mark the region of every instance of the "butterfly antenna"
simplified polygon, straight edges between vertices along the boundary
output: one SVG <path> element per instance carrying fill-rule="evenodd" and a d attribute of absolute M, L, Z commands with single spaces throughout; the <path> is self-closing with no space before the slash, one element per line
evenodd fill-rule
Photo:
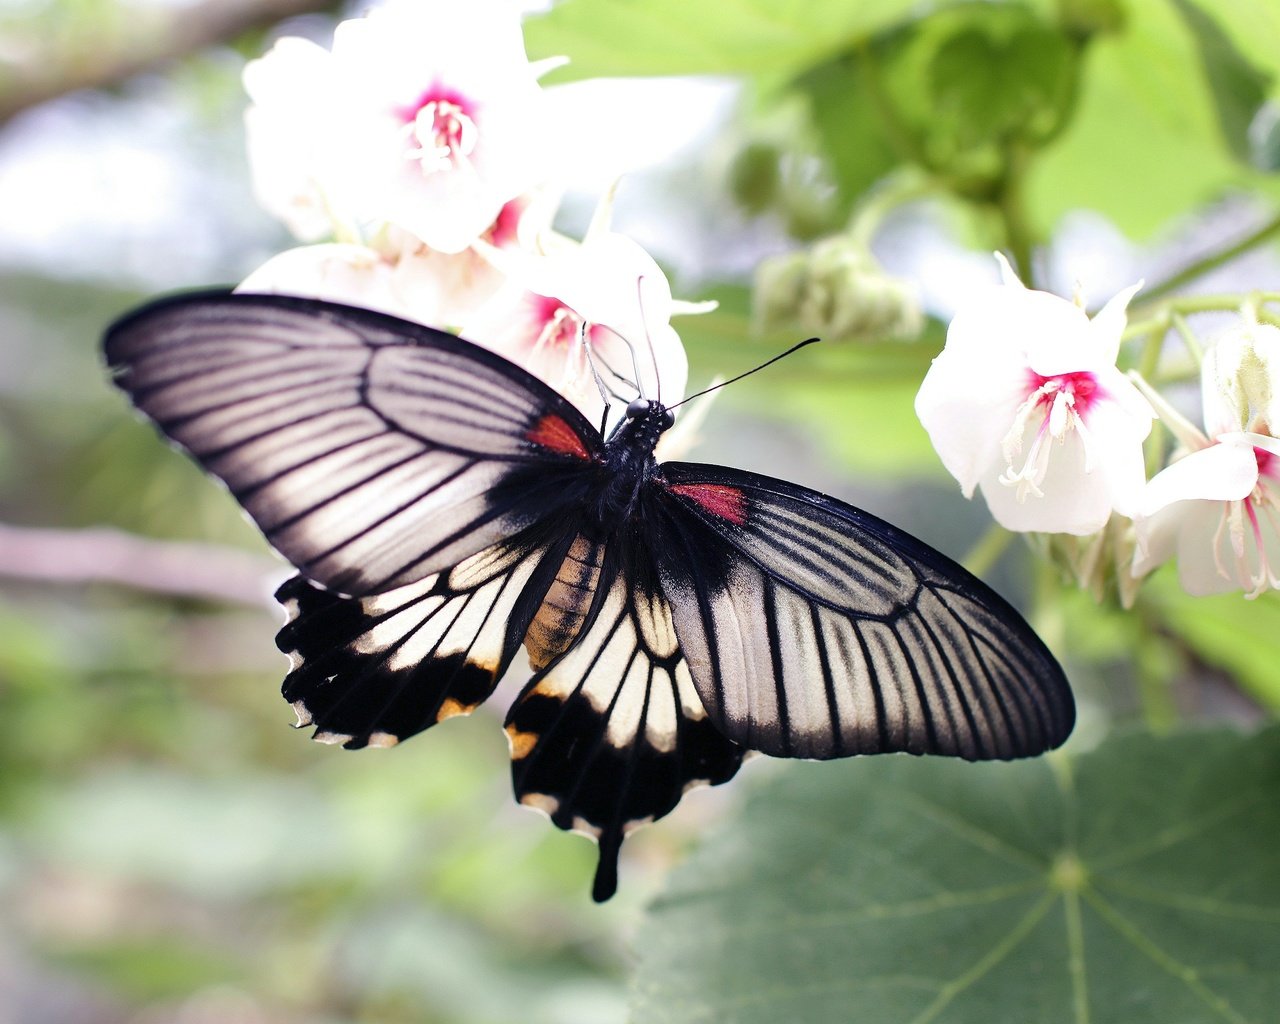
<path fill-rule="evenodd" d="M 743 379 L 761 370 L 807 346 L 820 341 L 821 339 L 814 337 L 805 340 L 794 345 L 790 348 L 761 364 L 730 379 L 719 383 L 688 396 L 673 405 L 667 406 L 668 410 L 672 410 L 696 398 Z"/>
<path fill-rule="evenodd" d="M 644 275 L 639 275 L 637 279 L 637 302 L 643 331 L 653 367 L 656 390 L 655 400 L 661 405 L 661 379 L 655 346 L 647 324 L 643 299 L 643 283 L 645 279 Z M 637 381 L 639 381 L 639 371 L 637 366 Z"/>
<path fill-rule="evenodd" d="M 587 362 L 605 408 L 605 416 L 607 417 L 612 391 L 605 384 L 595 364 L 595 358 L 587 339 L 587 324 L 585 320 L 580 323 L 577 333 L 578 342 L 586 356 Z M 601 430 L 603 434 L 603 423 Z"/>
<path fill-rule="evenodd" d="M 640 389 L 637 383 L 615 369 L 604 356 L 602 353 L 596 352 L 595 357 L 599 362 L 612 377 L 638 394 Z M 626 396 L 615 394 L 615 397 L 622 399 Z"/>

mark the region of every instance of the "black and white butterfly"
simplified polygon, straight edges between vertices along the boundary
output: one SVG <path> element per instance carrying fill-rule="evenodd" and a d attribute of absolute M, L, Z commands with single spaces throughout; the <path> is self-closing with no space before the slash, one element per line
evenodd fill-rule
<path fill-rule="evenodd" d="M 607 440 L 572 404 L 523 369 L 458 337 L 371 311 L 311 299 L 220 292 L 163 298 L 112 326 L 104 344 L 117 383 L 161 430 L 228 486 L 274 547 L 300 571 L 276 594 L 291 616 L 276 641 L 292 660 L 282 693 L 317 739 L 353 748 L 391 745 L 486 700 L 523 644 L 534 673 L 506 717 L 517 799 L 547 812 L 557 826 L 596 836 L 601 854 L 592 895 L 603 901 L 615 891 L 618 849 L 628 830 L 671 812 L 688 787 L 727 782 L 748 752 L 819 759 L 898 751 L 980 760 L 1028 757 L 1062 744 L 1075 721 L 1072 694 L 1054 657 L 1008 603 L 950 559 L 887 523 L 814 490 L 726 467 L 655 461 L 654 448 L 674 416 L 659 402 L 636 399 Z"/>

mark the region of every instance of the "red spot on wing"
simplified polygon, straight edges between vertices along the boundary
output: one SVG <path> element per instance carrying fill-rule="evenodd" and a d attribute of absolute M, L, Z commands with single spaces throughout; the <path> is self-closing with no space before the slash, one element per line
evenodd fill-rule
<path fill-rule="evenodd" d="M 563 418 L 555 414 L 547 414 L 542 417 L 526 435 L 528 440 L 540 446 L 555 452 L 574 456 L 583 459 L 588 459 L 590 455 L 582 439 Z"/>
<path fill-rule="evenodd" d="M 708 513 L 738 525 L 744 524 L 746 520 L 746 498 L 742 491 L 732 486 L 713 484 L 679 484 L 670 486 L 670 491 L 690 499 Z"/>

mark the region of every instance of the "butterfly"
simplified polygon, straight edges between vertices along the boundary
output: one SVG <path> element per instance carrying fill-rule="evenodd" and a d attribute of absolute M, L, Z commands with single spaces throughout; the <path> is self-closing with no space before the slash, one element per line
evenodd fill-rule
<path fill-rule="evenodd" d="M 104 351 L 116 383 L 160 430 L 227 486 L 273 547 L 299 570 L 276 594 L 290 616 L 276 640 L 291 662 L 282 693 L 315 739 L 352 748 L 392 745 L 450 717 L 471 712 L 489 697 L 523 645 L 533 673 L 506 716 L 516 798 L 600 844 L 592 896 L 603 901 L 616 891 L 618 850 L 626 833 L 673 810 L 687 788 L 729 781 L 748 752 L 813 760 L 892 751 L 997 760 L 1035 755 L 1062 744 L 1074 725 L 1074 701 L 1063 672 L 1044 644 L 1005 600 L 949 558 L 886 522 L 813 489 L 732 468 L 655 460 L 654 447 L 675 416 L 658 401 L 636 398 L 607 438 L 570 402 L 514 363 L 454 335 L 368 310 L 307 298 L 215 292 L 162 298 L 120 319 L 107 332 Z"/>

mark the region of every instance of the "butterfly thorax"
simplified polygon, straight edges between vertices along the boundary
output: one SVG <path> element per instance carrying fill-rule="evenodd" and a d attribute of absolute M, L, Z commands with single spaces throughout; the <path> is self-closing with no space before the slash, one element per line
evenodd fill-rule
<path fill-rule="evenodd" d="M 641 511 L 641 494 L 646 483 L 658 472 L 654 451 L 660 434 L 670 425 L 670 414 L 656 403 L 630 416 L 614 431 L 595 459 L 598 472 L 581 525 L 527 633 L 524 643 L 534 669 L 544 667 L 554 658 L 569 649 L 587 623 L 612 539 Z"/>
<path fill-rule="evenodd" d="M 629 408 L 628 416 L 612 433 L 599 455 L 602 485 L 597 497 L 593 524 L 607 534 L 631 517 L 637 510 L 642 488 L 658 471 L 654 451 L 661 435 L 671 425 L 672 415 L 658 402 L 647 402 L 644 411 L 637 411 L 638 401 Z"/>

